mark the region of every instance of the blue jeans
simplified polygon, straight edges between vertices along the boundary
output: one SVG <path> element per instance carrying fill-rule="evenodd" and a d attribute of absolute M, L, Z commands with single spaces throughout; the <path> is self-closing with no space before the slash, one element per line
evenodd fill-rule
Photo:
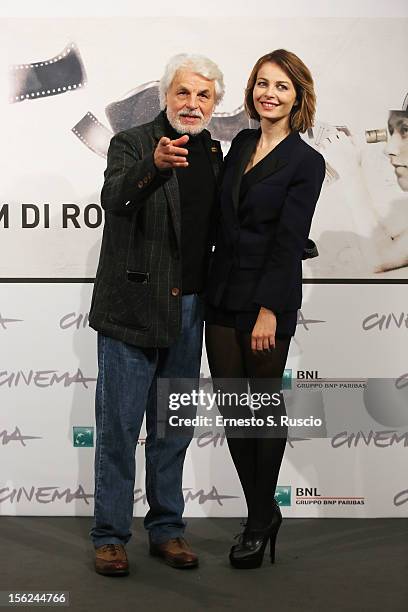
<path fill-rule="evenodd" d="M 94 522 L 90 534 L 95 547 L 110 543 L 125 544 L 130 540 L 133 514 L 135 471 L 135 451 L 145 411 L 147 435 L 145 447 L 146 465 L 146 494 L 149 507 L 144 523 L 152 542 L 161 543 L 169 539 L 182 536 L 186 525 L 182 518 L 184 503 L 182 488 L 182 476 L 184 460 L 191 437 L 172 436 L 163 438 L 157 436 L 156 386 L 158 378 L 199 378 L 202 346 L 203 316 L 203 305 L 200 297 L 196 295 L 182 296 L 182 330 L 176 342 L 169 348 L 139 348 L 98 333 L 98 362 L 99 368 L 95 399 L 96 415 L 95 488 Z"/>

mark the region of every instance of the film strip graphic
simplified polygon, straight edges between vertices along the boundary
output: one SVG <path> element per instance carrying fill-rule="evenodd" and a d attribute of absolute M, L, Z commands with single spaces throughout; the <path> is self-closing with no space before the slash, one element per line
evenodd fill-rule
<path fill-rule="evenodd" d="M 16 103 L 28 100 L 39 99 L 62 94 L 80 89 L 86 86 L 86 72 L 78 49 L 74 43 L 70 43 L 57 55 L 52 58 L 34 63 L 11 65 L 10 72 L 10 103 Z"/>
<path fill-rule="evenodd" d="M 72 129 L 72 131 L 79 140 L 92 151 L 102 157 L 106 158 L 110 141 L 113 135 L 113 133 L 107 128 L 89 111 Z"/>
<path fill-rule="evenodd" d="M 75 43 L 71 42 L 57 55 L 49 59 L 33 63 L 13 65 L 10 69 L 10 102 L 14 103 L 44 98 L 78 90 L 86 86 L 86 74 L 79 50 Z M 158 81 L 150 81 L 131 90 L 120 99 L 109 104 L 105 110 L 111 129 L 107 128 L 90 110 L 72 127 L 72 133 L 91 151 L 102 157 L 106 158 L 110 140 L 115 133 L 152 121 L 160 111 L 158 88 Z M 259 123 L 247 117 L 243 105 L 230 112 L 215 112 L 209 125 L 209 129 L 213 138 L 228 144 L 238 132 L 246 128 L 257 128 Z M 333 127 L 322 124 L 307 132 L 308 143 L 318 150 L 320 141 L 333 130 L 347 130 L 343 127 Z M 331 183 L 339 178 L 337 172 L 327 164 L 326 169 L 326 182 Z"/>
<path fill-rule="evenodd" d="M 109 104 L 105 111 L 113 132 L 109 132 L 96 118 L 90 111 L 71 129 L 75 135 L 91 150 L 106 158 L 109 143 L 106 139 L 108 132 L 111 136 L 115 133 L 152 121 L 160 111 L 158 88 L 158 81 L 152 81 L 141 85 L 127 93 L 124 97 Z M 259 126 L 256 122 L 247 118 L 243 105 L 230 113 L 214 113 L 208 128 L 213 138 L 223 142 L 229 143 L 238 132 L 246 128 Z"/>
<path fill-rule="evenodd" d="M 111 132 L 89 111 L 72 129 L 73 133 L 91 150 L 101 156 L 106 158 L 110 138 L 116 133 L 152 121 L 160 111 L 158 88 L 158 81 L 153 81 L 141 85 L 127 93 L 124 97 L 109 104 L 106 108 L 105 112 L 113 131 Z M 208 127 L 213 139 L 229 144 L 239 131 L 248 128 L 258 128 L 259 122 L 249 119 L 243 105 L 231 112 L 214 112 Z M 307 135 L 309 144 L 318 150 L 319 144 L 327 134 L 329 130 L 338 129 L 347 129 L 342 126 L 333 128 L 319 123 L 317 131 L 311 130 Z M 338 179 L 339 175 L 330 165 L 326 163 L 326 183 L 330 183 Z"/>

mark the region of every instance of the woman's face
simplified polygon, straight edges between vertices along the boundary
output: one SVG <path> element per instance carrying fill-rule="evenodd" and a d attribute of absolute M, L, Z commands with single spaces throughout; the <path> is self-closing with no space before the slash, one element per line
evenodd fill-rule
<path fill-rule="evenodd" d="M 281 122 L 289 127 L 290 113 L 293 106 L 296 100 L 296 91 L 292 82 L 286 73 L 276 64 L 272 62 L 265 62 L 258 71 L 257 77 L 253 91 L 253 100 L 255 108 L 259 115 L 261 121 L 269 121 L 274 123 Z"/>
<path fill-rule="evenodd" d="M 388 127 L 390 136 L 385 149 L 386 154 L 389 156 L 390 161 L 394 168 L 395 174 L 400 188 L 404 191 L 408 191 L 408 111 L 391 111 L 389 116 Z"/>

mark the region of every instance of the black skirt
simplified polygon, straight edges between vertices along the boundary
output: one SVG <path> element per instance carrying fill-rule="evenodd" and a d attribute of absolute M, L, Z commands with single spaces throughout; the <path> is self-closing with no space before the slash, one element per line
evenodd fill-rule
<path fill-rule="evenodd" d="M 211 324 L 234 328 L 239 331 L 251 333 L 258 317 L 259 309 L 255 311 L 236 311 L 220 307 L 217 307 L 207 303 L 205 313 L 205 320 L 206 324 L 211 325 Z M 276 338 L 285 338 L 293 336 L 295 332 L 297 323 L 297 310 L 282 313 L 276 315 L 277 321 Z"/>

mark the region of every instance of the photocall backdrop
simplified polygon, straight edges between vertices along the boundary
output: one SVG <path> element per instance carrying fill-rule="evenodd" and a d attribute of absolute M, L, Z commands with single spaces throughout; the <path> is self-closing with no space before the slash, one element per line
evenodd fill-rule
<path fill-rule="evenodd" d="M 290 438 L 276 494 L 286 516 L 367 517 L 408 515 L 408 483 L 406 468 L 408 419 L 400 408 L 408 373 L 407 357 L 408 203 L 406 106 L 408 55 L 407 19 L 157 18 L 74 19 L 10 19 L 1 21 L 1 107 L 3 142 L 1 149 L 0 250 L 0 515 L 92 515 L 93 509 L 94 397 L 97 372 L 95 332 L 86 325 L 104 218 L 99 200 L 109 141 L 115 132 L 149 121 L 158 111 L 157 82 L 169 57 L 178 52 L 196 52 L 210 56 L 224 71 L 227 92 L 209 127 L 226 152 L 233 136 L 249 124 L 242 107 L 245 83 L 256 58 L 279 46 L 296 52 L 311 69 L 315 81 L 318 103 L 315 128 L 301 136 L 326 157 L 327 173 L 311 232 L 321 256 L 304 264 L 304 300 L 285 373 L 287 400 L 300 380 L 315 383 L 323 414 L 331 409 L 323 396 L 326 386 L 343 384 L 341 399 L 345 407 L 351 404 L 351 393 L 362 395 L 356 409 L 367 417 L 359 430 L 359 414 L 327 438 Z M 192 441 L 184 469 L 185 516 L 239 516 L 245 513 L 244 499 L 224 439 L 204 434 Z M 368 379 L 397 379 L 393 394 L 388 394 L 379 419 L 368 409 L 361 390 Z M 146 513 L 144 474 L 144 430 L 137 446 L 137 480 L 135 486 L 135 516 Z M 202 365 L 203 376 L 210 375 L 204 351 Z M 387 415 L 388 401 L 391 415 L 396 405 L 399 419 Z"/>

